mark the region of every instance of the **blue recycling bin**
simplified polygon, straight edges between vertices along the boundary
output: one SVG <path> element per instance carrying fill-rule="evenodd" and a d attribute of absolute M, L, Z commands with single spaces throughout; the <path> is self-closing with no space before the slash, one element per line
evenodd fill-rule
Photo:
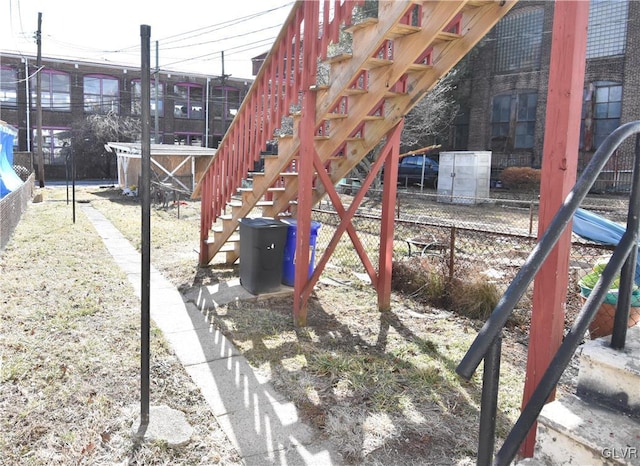
<path fill-rule="evenodd" d="M 240 223 L 240 284 L 251 293 L 255 295 L 276 290 L 281 286 L 281 276 L 283 251 L 287 235 L 287 225 L 277 220 L 266 218 L 241 218 Z"/>
<path fill-rule="evenodd" d="M 282 283 L 288 286 L 294 286 L 295 268 L 295 260 L 297 228 L 297 219 L 283 219 L 282 222 L 288 224 L 287 237 L 284 248 L 282 268 Z M 313 273 L 315 260 L 315 250 L 318 231 L 322 225 L 316 221 L 311 221 L 311 227 L 309 243 L 310 251 L 310 257 L 308 274 L 309 278 Z"/>

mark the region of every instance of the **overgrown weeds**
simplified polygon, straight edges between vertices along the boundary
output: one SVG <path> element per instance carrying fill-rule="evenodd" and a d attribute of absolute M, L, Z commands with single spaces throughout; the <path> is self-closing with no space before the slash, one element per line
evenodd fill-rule
<path fill-rule="evenodd" d="M 486 320 L 497 304 L 500 297 L 500 291 L 496 284 L 478 270 L 467 267 L 457 267 L 455 276 L 450 278 L 448 267 L 439 258 L 425 257 L 414 257 L 394 262 L 392 275 L 394 289 L 405 294 L 409 297 L 425 304 L 454 311 L 459 315 L 479 320 Z"/>

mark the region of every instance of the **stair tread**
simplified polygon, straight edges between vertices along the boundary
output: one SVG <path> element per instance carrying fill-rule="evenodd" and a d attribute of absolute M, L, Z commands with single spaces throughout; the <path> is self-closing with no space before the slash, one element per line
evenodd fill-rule
<path fill-rule="evenodd" d="M 223 253 L 235 251 L 235 245 L 232 243 L 224 243 L 226 244 L 222 245 L 218 251 L 219 253 Z"/>
<path fill-rule="evenodd" d="M 224 231 L 224 227 L 222 225 L 218 225 L 211 228 L 211 231 L 215 233 L 221 233 Z M 234 231 L 238 231 L 237 227 Z"/>
<path fill-rule="evenodd" d="M 394 38 L 407 35 L 413 34 L 421 31 L 421 28 L 418 26 L 414 26 L 406 24 L 398 23 L 393 28 L 391 32 L 391 37 Z"/>
<path fill-rule="evenodd" d="M 634 355 L 640 354 L 640 326 L 635 326 L 627 329 L 627 338 L 624 350 L 618 351 L 609 347 L 610 338 L 606 337 L 594 340 L 583 346 L 582 355 L 583 359 L 597 360 L 601 364 L 605 364 L 613 368 L 623 371 L 629 372 L 640 377 L 640 367 L 636 362 Z"/>
<path fill-rule="evenodd" d="M 233 243 L 236 243 L 240 241 L 240 238 L 239 233 L 235 232 L 225 241 L 225 244 L 229 243 L 229 244 L 233 246 Z M 216 242 L 215 238 L 211 237 L 205 241 L 205 244 L 213 244 Z"/>
<path fill-rule="evenodd" d="M 324 62 L 324 63 L 329 64 L 337 63 L 345 61 L 350 59 L 354 56 L 353 55 L 349 53 L 342 53 L 331 57 L 327 57 L 327 58 Z"/>
<path fill-rule="evenodd" d="M 574 395 L 569 395 L 545 405 L 538 419 L 539 424 L 564 435 L 580 443 L 593 452 L 602 453 L 604 448 L 617 448 L 621 451 L 623 447 L 638 444 L 638 435 L 640 431 L 640 419 L 634 418 L 593 403 L 589 403 Z"/>
<path fill-rule="evenodd" d="M 345 25 L 344 31 L 347 32 L 352 33 L 358 30 L 378 23 L 378 18 L 368 17 L 357 23 L 346 26 Z"/>
<path fill-rule="evenodd" d="M 640 379 L 640 367 L 637 362 L 637 356 L 640 352 L 640 327 L 635 326 L 628 329 L 626 345 L 623 350 L 614 350 L 609 346 L 610 336 L 586 342 L 583 346 L 580 356 L 580 369 L 578 374 L 577 389 L 578 395 L 587 398 L 601 400 L 603 403 L 631 413 L 640 413 L 640 394 L 637 388 L 637 384 Z"/>

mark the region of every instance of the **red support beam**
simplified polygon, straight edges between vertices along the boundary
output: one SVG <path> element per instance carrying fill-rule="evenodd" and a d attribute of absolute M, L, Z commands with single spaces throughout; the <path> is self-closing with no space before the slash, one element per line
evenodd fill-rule
<path fill-rule="evenodd" d="M 295 326 L 306 326 L 306 319 L 307 315 L 306 302 L 303 298 L 303 290 L 308 280 L 308 268 L 310 256 L 309 252 L 311 224 L 311 212 L 313 201 L 313 173 L 315 121 L 316 101 L 316 93 L 309 88 L 315 83 L 317 68 L 317 42 L 315 35 L 318 29 L 319 2 L 304 2 L 304 17 L 303 62 L 304 66 L 302 80 L 302 114 L 298 133 L 300 137 L 299 164 L 299 195 L 298 200 L 295 261 L 293 310 Z"/>
<path fill-rule="evenodd" d="M 404 122 L 403 118 L 387 136 L 388 152 L 385 162 L 386 168 L 384 172 L 380 241 L 377 294 L 378 298 L 378 307 L 380 311 L 388 311 L 391 307 L 390 299 L 391 293 L 391 288 L 395 210 L 397 191 L 397 181 L 400 139 Z"/>
<path fill-rule="evenodd" d="M 589 5 L 588 1 L 557 0 L 555 4 L 543 153 L 538 238 L 543 234 L 565 198 L 575 183 L 576 177 L 585 65 L 585 59 Z M 530 398 L 562 341 L 568 276 L 568 269 L 571 241 L 571 229 L 569 226 L 537 274 L 534 284 L 533 306 L 527 364 L 527 371 L 523 399 L 523 407 Z M 531 457 L 534 451 L 536 426 L 534 424 L 521 450 L 521 455 Z"/>
<path fill-rule="evenodd" d="M 388 133 L 387 142 L 380 152 L 378 159 L 372 165 L 368 174 L 347 210 L 343 206 L 341 200 L 318 155 L 314 152 L 314 162 L 320 181 L 323 185 L 340 219 L 340 223 L 336 229 L 322 256 L 319 260 L 311 277 L 302 292 L 302 299 L 304 303 L 308 299 L 315 284 L 345 231 L 347 231 L 357 253 L 362 262 L 374 288 L 384 296 L 385 286 L 380 283 L 383 275 L 388 282 L 387 287 L 387 299 L 390 300 L 391 257 L 388 258 L 387 270 L 383 274 L 377 273 L 364 248 L 351 221 L 360 205 L 365 195 L 385 162 L 390 163 L 395 166 L 390 177 L 385 179 L 395 193 L 397 184 L 397 167 L 398 155 L 391 161 L 394 151 L 399 152 L 399 140 L 401 132 L 402 121 Z M 393 236 L 393 229 L 383 228 L 380 236 L 384 236 L 381 242 L 388 242 L 391 249 L 387 249 L 384 254 L 392 250 Z M 395 194 L 388 200 L 391 204 L 390 215 L 393 216 L 393 208 L 395 204 Z"/>

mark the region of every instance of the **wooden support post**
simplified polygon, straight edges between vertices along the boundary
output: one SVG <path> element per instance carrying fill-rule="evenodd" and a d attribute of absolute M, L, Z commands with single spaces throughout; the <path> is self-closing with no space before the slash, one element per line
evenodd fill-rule
<path fill-rule="evenodd" d="M 576 177 L 584 77 L 589 2 L 570 0 L 557 0 L 555 4 L 544 140 L 538 238 L 543 234 L 568 193 L 575 183 Z M 533 310 L 532 314 L 526 376 L 523 399 L 523 407 L 529 399 L 562 341 L 564 325 L 564 316 L 568 278 L 568 267 L 571 244 L 571 228 L 567 228 L 538 273 L 534 283 Z M 532 457 L 534 449 L 536 428 L 535 423 L 521 449 L 521 454 L 526 457 Z"/>
<path fill-rule="evenodd" d="M 397 125 L 388 133 L 387 138 L 388 153 L 384 154 L 386 158 L 385 162 L 386 168 L 384 172 L 383 189 L 379 258 L 377 293 L 378 299 L 378 307 L 380 311 L 388 311 L 391 307 L 390 298 L 392 273 L 395 205 L 397 196 L 397 182 L 400 138 L 404 122 L 402 118 Z"/>
<path fill-rule="evenodd" d="M 311 221 L 311 211 L 313 199 L 313 171 L 315 120 L 316 104 L 316 93 L 309 88 L 315 83 L 317 67 L 317 41 L 315 35 L 318 29 L 319 2 L 304 2 L 304 39 L 303 60 L 304 66 L 302 80 L 302 100 L 301 119 L 298 131 L 298 136 L 300 140 L 299 173 L 299 192 L 297 216 L 296 246 L 295 259 L 293 312 L 295 326 L 306 326 L 307 312 L 306 308 L 307 302 L 303 297 L 303 290 L 308 280 L 308 274 Z"/>

